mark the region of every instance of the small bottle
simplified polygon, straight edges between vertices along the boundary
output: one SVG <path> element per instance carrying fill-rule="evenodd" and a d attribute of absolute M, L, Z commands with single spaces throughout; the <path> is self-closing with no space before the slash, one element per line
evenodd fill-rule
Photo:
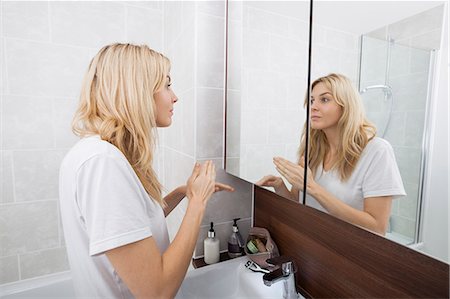
<path fill-rule="evenodd" d="M 213 222 L 211 222 L 210 225 L 210 229 L 208 232 L 208 237 L 204 239 L 204 260 L 206 264 L 211 264 L 219 262 L 220 256 L 220 243 L 219 239 L 215 238 L 215 232 L 213 228 Z"/>
<path fill-rule="evenodd" d="M 229 238 L 228 241 L 228 254 L 230 258 L 235 258 L 241 256 L 243 253 L 244 242 L 241 235 L 240 236 L 239 230 L 237 224 L 237 220 L 241 219 L 239 218 L 235 218 L 234 220 L 233 218 L 234 223 L 232 229 L 232 233 Z"/>

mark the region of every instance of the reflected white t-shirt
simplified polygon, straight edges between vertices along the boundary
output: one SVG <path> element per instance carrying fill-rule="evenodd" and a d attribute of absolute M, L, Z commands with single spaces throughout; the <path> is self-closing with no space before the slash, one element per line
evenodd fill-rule
<path fill-rule="evenodd" d="M 133 169 L 122 152 L 113 145 L 100 139 L 97 135 L 80 140 L 68 153 L 65 157 L 60 168 L 59 189 L 61 215 L 69 261 L 76 294 L 81 298 L 133 298 L 132 294 L 116 272 L 106 256 L 106 251 L 150 237 L 154 238 L 161 253 L 165 251 L 169 244 L 169 240 L 166 223 L 163 211 L 160 205 L 149 197 Z"/>
<path fill-rule="evenodd" d="M 399 170 L 397 165 L 392 147 L 387 141 L 379 137 L 375 137 L 366 145 L 356 166 L 353 172 L 348 180 L 344 182 L 341 181 L 337 170 L 324 171 L 321 165 L 317 170 L 315 177 L 316 182 L 337 198 L 352 207 L 362 211 L 364 206 L 364 198 L 387 196 L 392 196 L 393 199 L 402 197 L 406 195 Z M 313 197 L 308 194 L 306 198 L 306 204 L 322 211 L 327 212 Z M 302 201 L 303 195 L 300 191 L 300 201 Z"/>

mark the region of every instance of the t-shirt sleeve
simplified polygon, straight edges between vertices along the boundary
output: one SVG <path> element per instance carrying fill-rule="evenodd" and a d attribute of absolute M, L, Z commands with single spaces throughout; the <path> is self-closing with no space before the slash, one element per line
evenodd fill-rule
<path fill-rule="evenodd" d="M 144 239 L 152 235 L 150 220 L 146 212 L 145 197 L 140 188 L 138 179 L 129 163 L 123 159 L 108 155 L 98 155 L 91 158 L 82 165 L 77 174 L 77 202 L 86 228 L 89 241 L 89 255 L 94 255 L 128 244 Z"/>
<path fill-rule="evenodd" d="M 388 144 L 383 143 L 375 150 L 373 154 L 367 170 L 364 176 L 362 189 L 364 198 L 383 196 L 393 196 L 393 198 L 398 198 L 406 195 L 401 177 L 392 147 Z"/>

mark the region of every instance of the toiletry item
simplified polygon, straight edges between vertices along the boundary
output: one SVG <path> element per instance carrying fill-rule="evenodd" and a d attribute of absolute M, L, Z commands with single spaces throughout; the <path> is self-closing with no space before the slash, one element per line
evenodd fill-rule
<path fill-rule="evenodd" d="M 257 247 L 253 241 L 254 240 L 249 240 L 251 241 L 248 241 L 247 245 L 247 249 L 248 249 L 250 253 L 254 254 L 258 252 L 258 248 Z"/>
<path fill-rule="evenodd" d="M 267 250 L 265 246 L 262 241 L 258 238 L 257 237 L 254 241 L 259 252 L 267 252 Z"/>
<path fill-rule="evenodd" d="M 243 253 L 244 242 L 241 235 L 240 236 L 239 230 L 237 225 L 237 221 L 241 218 L 236 218 L 232 220 L 234 221 L 234 223 L 232 229 L 232 233 L 229 238 L 228 241 L 228 254 L 230 258 L 235 258 L 241 256 Z"/>
<path fill-rule="evenodd" d="M 210 225 L 210 229 L 208 232 L 208 237 L 204 239 L 204 260 L 206 264 L 211 264 L 219 262 L 220 256 L 220 244 L 219 239 L 215 237 L 215 232 L 213 228 L 213 222 L 211 222 Z"/>

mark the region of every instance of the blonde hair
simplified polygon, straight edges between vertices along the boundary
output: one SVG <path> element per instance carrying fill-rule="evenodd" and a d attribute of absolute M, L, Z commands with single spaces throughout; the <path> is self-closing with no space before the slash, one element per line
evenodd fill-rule
<path fill-rule="evenodd" d="M 328 75 L 317 79 L 311 84 L 311 91 L 318 83 L 323 83 L 332 94 L 338 105 L 342 107 L 342 115 L 338 122 L 339 139 L 340 143 L 337 150 L 337 158 L 332 168 L 337 170 L 342 181 L 346 181 L 351 175 L 366 145 L 376 134 L 376 127 L 368 121 L 365 115 L 363 104 L 359 94 L 350 80 L 346 76 L 339 74 L 332 73 Z M 326 135 L 322 130 L 311 129 L 310 131 L 308 160 L 309 166 L 315 176 L 318 167 L 323 163 L 326 154 L 330 148 Z M 301 136 L 301 145 L 298 152 L 298 163 L 305 152 L 305 143 L 306 125 Z M 310 99 L 305 98 L 305 103 Z"/>
<path fill-rule="evenodd" d="M 95 135 L 100 135 L 101 139 L 115 145 L 125 156 L 133 168 L 149 196 L 162 206 L 167 206 L 161 194 L 162 187 L 152 166 L 156 137 L 156 110 L 153 96 L 156 91 L 163 87 L 170 70 L 170 62 L 166 57 L 144 45 L 121 44 L 117 43 L 103 47 L 92 60 L 86 73 L 83 81 L 79 105 L 72 123 L 72 129 L 75 134 L 81 137 Z"/>

